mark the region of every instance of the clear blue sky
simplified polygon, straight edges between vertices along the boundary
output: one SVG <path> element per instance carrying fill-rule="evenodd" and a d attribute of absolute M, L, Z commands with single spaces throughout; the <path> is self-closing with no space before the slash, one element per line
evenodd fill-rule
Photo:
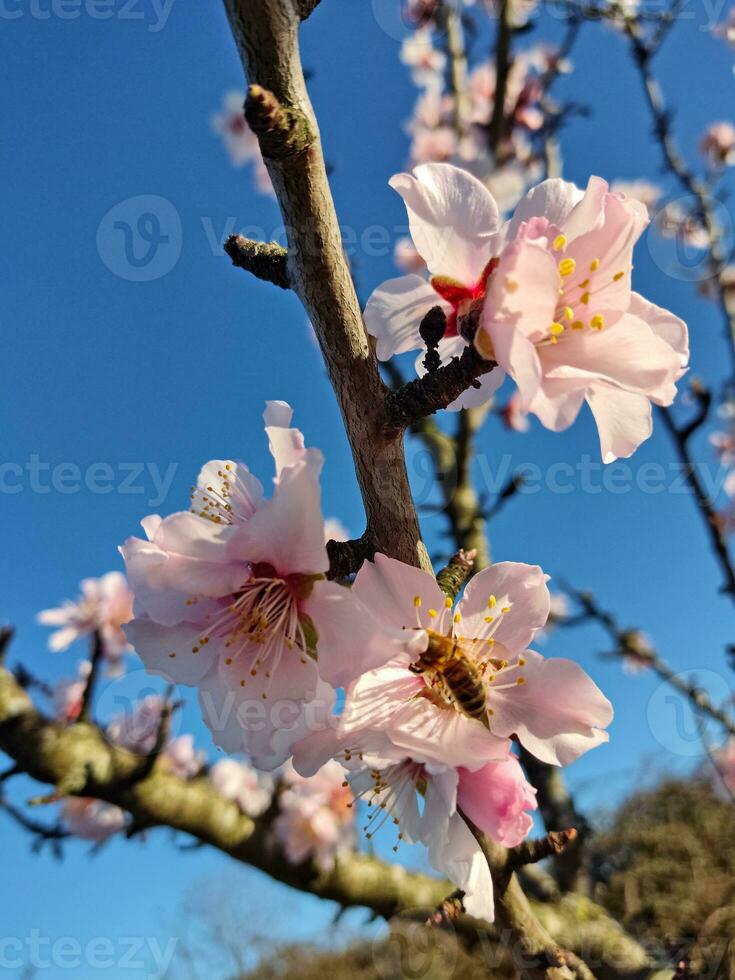
<path fill-rule="evenodd" d="M 266 480 L 271 471 L 259 419 L 266 398 L 289 399 L 309 442 L 325 450 L 324 511 L 361 533 L 361 507 L 336 406 L 296 298 L 235 272 L 216 246 L 226 232 L 255 226 L 269 239 L 281 223 L 274 202 L 254 192 L 248 174 L 232 169 L 208 122 L 224 91 L 242 85 L 240 67 L 219 2 L 174 3 L 164 24 L 147 2 L 126 7 L 143 19 L 117 16 L 95 20 L 92 3 L 6 2 L 0 5 L 2 32 L 4 150 L 1 163 L 3 285 L 0 306 L 3 358 L 1 459 L 23 469 L 3 469 L 3 615 L 19 630 L 11 658 L 52 679 L 72 673 L 82 648 L 58 656 L 46 652 L 47 632 L 33 623 L 36 612 L 75 592 L 80 579 L 121 566 L 115 549 L 151 510 L 179 510 L 201 463 L 214 457 L 242 457 Z M 718 692 L 728 687 L 723 645 L 730 639 L 731 609 L 716 593 L 720 578 L 686 493 L 583 492 L 577 479 L 575 493 L 527 493 L 512 502 L 491 529 L 495 557 L 540 563 L 550 573 L 591 589 L 628 624 L 646 628 L 676 668 L 708 669 Z M 111 938 L 119 961 L 124 937 L 154 938 L 162 944 L 189 931 L 185 897 L 224 880 L 235 908 L 279 913 L 279 933 L 316 937 L 334 910 L 285 890 L 207 850 L 183 854 L 164 831 L 153 832 L 146 843 L 115 842 L 92 859 L 85 845 L 71 843 L 63 864 L 29 854 L 29 840 L 0 815 L 3 853 L 2 936 L 28 938 L 35 927 L 46 937 Z M 388 15 L 398 0 L 325 0 L 303 30 L 303 44 L 341 220 L 360 234 L 371 225 L 401 228 L 405 213 L 386 180 L 405 164 L 403 125 L 415 98 Z M 568 774 L 582 804 L 596 811 L 653 774 L 692 766 L 690 728 L 672 735 L 675 710 L 651 678 L 630 679 L 595 655 L 604 643 L 593 628 L 551 636 L 544 651 L 578 657 L 616 704 L 610 744 L 579 761 Z M 611 179 L 658 178 L 660 161 L 623 42 L 606 28 L 588 24 L 575 55 L 576 73 L 558 91 L 594 108 L 593 118 L 575 118 L 563 133 L 567 177 L 584 184 L 591 172 Z M 706 122 L 727 117 L 733 103 L 732 54 L 703 30 L 706 10 L 691 6 L 656 67 L 681 110 L 676 131 L 689 154 Z M 173 236 L 163 256 L 181 253 L 171 269 L 152 281 L 129 281 L 107 266 L 112 222 L 129 220 L 132 197 L 161 196 L 172 205 L 163 232 Z M 690 321 L 694 371 L 716 379 L 727 364 L 717 313 L 686 284 L 663 273 L 643 243 L 636 258 L 637 288 Z M 477 447 L 487 466 L 577 464 L 586 455 L 598 462 L 597 436 L 586 415 L 567 433 L 508 434 L 491 418 Z M 358 254 L 354 263 L 364 293 L 394 272 L 390 257 Z M 673 462 L 666 436 L 659 428 L 631 462 L 634 479 L 644 464 Z M 43 970 L 43 977 L 149 976 L 148 966 Z M 112 467 L 111 492 L 73 488 L 99 462 Z M 408 458 L 419 498 L 426 497 L 426 459 L 412 448 Z M 201 746 L 215 752 L 192 707 L 187 707 L 182 727 L 194 729 Z M 434 549 L 440 547 L 441 516 L 428 515 L 423 528 Z M 172 474 L 166 500 L 159 504 L 152 474 Z M 545 16 L 543 36 L 553 39 L 557 27 Z M 17 799 L 33 792 L 20 782 L 12 788 Z M 97 468 L 92 479 L 107 486 L 108 471 Z M 713 462 L 701 439 L 701 459 Z"/>

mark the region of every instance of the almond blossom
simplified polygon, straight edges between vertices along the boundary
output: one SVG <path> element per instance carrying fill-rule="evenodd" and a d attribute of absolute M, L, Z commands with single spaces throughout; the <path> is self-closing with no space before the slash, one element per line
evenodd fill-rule
<path fill-rule="evenodd" d="M 61 820 L 70 834 L 99 844 L 125 828 L 126 820 L 124 811 L 115 805 L 97 799 L 80 797 L 66 797 L 61 804 Z"/>
<path fill-rule="evenodd" d="M 209 772 L 209 777 L 216 790 L 227 799 L 234 801 L 246 815 L 254 818 L 265 812 L 270 804 L 273 792 L 273 779 L 267 775 L 258 772 L 246 763 L 230 758 L 224 758 L 214 763 Z"/>
<path fill-rule="evenodd" d="M 282 845 L 288 860 L 295 866 L 310 858 L 321 870 L 328 871 L 339 857 L 355 848 L 353 796 L 345 779 L 346 771 L 338 762 L 330 760 L 309 778 L 301 777 L 291 766 L 287 766 L 282 776 L 285 787 L 279 795 L 279 812 L 273 826 L 274 836 Z"/>
<path fill-rule="evenodd" d="M 53 691 L 55 711 L 55 716 L 59 721 L 72 722 L 76 721 L 81 712 L 83 700 L 92 666 L 90 661 L 81 661 L 78 666 L 77 678 L 63 680 L 56 684 Z"/>
<path fill-rule="evenodd" d="M 242 167 L 252 163 L 256 188 L 261 194 L 274 196 L 273 187 L 262 157 L 257 137 L 250 128 L 244 116 L 245 93 L 241 91 L 231 91 L 224 96 L 222 110 L 212 116 L 212 127 L 220 137 L 234 167 Z"/>
<path fill-rule="evenodd" d="M 106 735 L 111 742 L 136 754 L 145 756 L 153 752 L 159 738 L 165 701 L 160 695 L 148 695 L 134 705 L 131 711 L 122 713 L 113 718 L 107 726 Z M 165 742 L 160 748 L 157 761 L 169 771 L 183 779 L 193 778 L 201 771 L 206 761 L 206 754 L 201 750 L 195 749 L 193 735 L 184 734 Z"/>
<path fill-rule="evenodd" d="M 631 290 L 632 248 L 649 220 L 642 204 L 610 192 L 606 181 L 592 176 L 585 192 L 560 179 L 547 180 L 532 190 L 517 208 L 507 230 L 508 241 L 489 279 L 475 344 L 482 356 L 494 360 L 514 378 L 520 392 L 523 410 L 536 414 L 545 427 L 558 431 L 571 425 L 586 400 L 596 420 L 604 462 L 631 455 L 652 432 L 651 404 L 670 405 L 688 361 L 688 338 L 685 323 Z"/>
<path fill-rule="evenodd" d="M 55 652 L 66 650 L 73 643 L 82 637 L 98 634 L 102 642 L 103 654 L 110 674 L 118 674 L 122 671 L 124 654 L 131 648 L 122 627 L 133 617 L 132 605 L 133 597 L 125 578 L 120 572 L 114 571 L 97 578 L 86 578 L 81 583 L 81 594 L 76 601 L 66 600 L 57 608 L 44 610 L 38 614 L 37 619 L 40 624 L 59 628 L 49 637 L 49 648 Z"/>
<path fill-rule="evenodd" d="M 500 214 L 494 198 L 476 178 L 452 165 L 431 163 L 416 167 L 413 174 L 398 174 L 388 182 L 402 197 L 407 208 L 411 237 L 428 270 L 429 280 L 413 274 L 386 281 L 369 297 L 364 316 L 367 329 L 377 340 L 377 357 L 382 361 L 412 349 L 425 349 L 418 330 L 423 317 L 434 306 L 441 306 L 447 316 L 447 325 L 438 349 L 443 364 L 462 353 L 467 342 L 459 333 L 458 318 L 469 311 L 473 303 L 483 297 L 500 247 Z M 497 369 L 482 376 L 480 389 L 470 388 L 448 407 L 453 410 L 475 406 L 486 402 L 503 381 L 503 373 Z M 425 374 L 422 352 L 416 362 L 417 374 Z"/>
<path fill-rule="evenodd" d="M 176 683 L 197 687 L 203 716 L 217 744 L 228 752 L 245 751 L 259 768 L 273 769 L 289 758 L 291 745 L 330 712 L 335 697 L 333 685 L 353 678 L 358 671 L 340 654 L 316 662 L 316 635 L 350 629 L 350 596 L 348 590 L 322 580 L 328 565 L 318 479 L 323 460 L 320 451 L 305 447 L 302 432 L 290 426 L 292 411 L 285 402 L 269 402 L 263 419 L 276 470 L 273 498 L 266 498 L 261 484 L 242 462 L 216 460 L 204 465 L 192 496 L 192 510 L 164 518 L 154 514 L 141 522 L 148 540 L 130 538 L 121 548 L 135 596 L 135 618 L 127 630 L 148 670 Z M 391 644 L 373 646 L 374 664 L 391 657 Z"/>
<path fill-rule="evenodd" d="M 535 797 L 510 753 L 510 735 L 545 763 L 564 765 L 606 740 L 613 709 L 593 682 L 572 660 L 546 659 L 527 647 L 548 618 L 550 599 L 544 573 L 538 567 L 505 561 L 482 571 L 470 582 L 455 609 L 432 575 L 380 554 L 359 570 L 351 592 L 363 605 L 362 617 L 388 630 L 403 629 L 411 645 L 383 666 L 368 670 L 347 687 L 344 709 L 333 731 L 313 733 L 296 746 L 293 765 L 306 776 L 333 754 L 351 771 L 350 784 L 357 797 L 367 795 L 372 805 L 367 830 L 371 835 L 388 817 L 398 825 L 401 838 L 427 844 L 431 862 L 466 892 L 465 906 L 471 913 L 492 919 L 492 884 L 481 852 L 459 811 L 503 844 L 518 843 L 531 827 L 525 811 L 535 808 Z M 482 711 L 471 714 L 455 698 L 443 672 L 421 656 L 445 640 L 461 654 L 482 693 Z M 352 656 L 361 657 L 360 644 L 351 642 Z"/>
<path fill-rule="evenodd" d="M 735 163 L 735 126 L 728 122 L 722 121 L 710 125 L 707 129 L 699 144 L 700 151 L 710 162 L 714 167 L 718 168 Z"/>

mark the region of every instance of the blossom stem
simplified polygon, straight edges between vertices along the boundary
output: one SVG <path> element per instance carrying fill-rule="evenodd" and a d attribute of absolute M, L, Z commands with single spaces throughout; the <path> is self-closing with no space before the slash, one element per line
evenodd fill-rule
<path fill-rule="evenodd" d="M 91 639 L 90 669 L 82 697 L 78 720 L 84 722 L 89 720 L 93 696 L 99 671 L 104 655 L 104 642 L 99 630 L 95 630 Z"/>

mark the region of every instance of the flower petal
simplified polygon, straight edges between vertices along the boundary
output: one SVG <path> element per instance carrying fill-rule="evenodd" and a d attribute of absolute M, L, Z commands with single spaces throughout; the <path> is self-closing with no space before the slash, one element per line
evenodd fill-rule
<path fill-rule="evenodd" d="M 372 612 L 377 619 L 397 629 L 429 625 L 428 609 L 443 610 L 446 598 L 433 576 L 426 572 L 377 552 L 373 561 L 364 562 L 354 581 L 353 591 Z M 416 598 L 420 601 L 417 607 Z"/>
<path fill-rule="evenodd" d="M 499 212 L 495 201 L 481 182 L 467 172 L 449 164 L 429 163 L 415 167 L 414 174 L 399 174 L 390 179 L 390 186 L 402 196 L 407 208 L 411 235 L 418 251 L 424 259 L 431 274 L 449 276 L 467 285 L 476 283 L 493 253 L 493 237 L 499 226 Z"/>
<path fill-rule="evenodd" d="M 510 653 L 521 653 L 528 647 L 537 631 L 545 625 L 548 618 L 550 606 L 550 595 L 546 585 L 547 577 L 540 567 L 514 562 L 500 562 L 482 570 L 470 581 L 458 606 L 461 619 L 458 628 L 462 635 L 470 637 L 481 636 L 486 632 L 485 619 L 489 614 L 502 618 L 493 633 L 496 642 L 503 644 Z M 510 611 L 503 614 L 502 609 L 508 607 Z M 489 600 L 494 605 L 489 609 Z"/>
<path fill-rule="evenodd" d="M 606 384 L 595 384 L 588 389 L 586 399 L 595 418 L 599 435 L 603 462 L 610 463 L 617 459 L 630 457 L 645 440 L 649 438 L 652 432 L 652 415 L 651 404 L 646 396 L 625 391 Z"/>
<path fill-rule="evenodd" d="M 374 291 L 368 300 L 364 313 L 365 325 L 369 333 L 377 339 L 376 355 L 380 361 L 387 361 L 393 356 L 409 350 L 422 348 L 424 344 L 419 333 L 419 327 L 424 316 L 431 308 L 438 305 L 448 313 L 452 309 L 435 291 L 427 281 L 418 275 L 408 275 L 386 281 Z"/>
<path fill-rule="evenodd" d="M 212 668 L 217 657 L 223 655 L 224 643 L 213 637 L 208 644 L 203 646 L 198 643 L 202 632 L 194 625 L 185 623 L 177 626 L 165 627 L 144 618 L 136 618 L 124 627 L 126 635 L 141 658 L 147 670 L 171 682 L 188 686 L 197 686 Z M 193 648 L 198 648 L 197 652 L 193 652 Z"/>

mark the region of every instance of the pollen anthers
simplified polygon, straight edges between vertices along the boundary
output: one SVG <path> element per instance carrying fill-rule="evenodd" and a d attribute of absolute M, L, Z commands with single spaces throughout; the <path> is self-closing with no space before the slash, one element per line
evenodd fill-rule
<path fill-rule="evenodd" d="M 230 502 L 231 492 L 231 484 L 235 481 L 232 472 L 232 464 L 226 463 L 224 469 L 217 470 L 217 477 L 222 481 L 218 486 L 207 485 L 205 489 L 195 486 L 191 487 L 191 512 L 216 524 L 233 524 L 232 515 L 233 508 Z"/>
<path fill-rule="evenodd" d="M 261 673 L 270 681 L 284 654 L 298 656 L 302 664 L 306 664 L 311 653 L 303 625 L 300 619 L 296 594 L 288 581 L 277 576 L 269 566 L 254 566 L 253 574 L 222 608 L 191 648 L 191 654 L 196 655 L 215 638 L 224 640 L 225 654 L 224 665 L 240 670 L 239 687 L 245 687 L 249 680 Z M 193 596 L 186 604 L 195 604 L 199 599 Z M 268 684 L 261 697 L 267 699 Z"/>
<path fill-rule="evenodd" d="M 600 257 L 593 258 L 588 265 L 585 277 L 578 281 L 579 264 L 576 259 L 568 256 L 560 259 L 558 264 L 560 301 L 556 311 L 555 318 L 548 327 L 547 342 L 555 345 L 570 330 L 578 331 L 588 329 L 599 331 L 605 329 L 605 319 L 603 314 L 588 309 L 593 296 L 614 282 L 618 282 L 628 273 L 624 270 L 615 273 L 611 280 L 600 281 L 595 275 L 601 267 Z M 563 252 L 567 245 L 567 238 L 562 234 L 558 234 L 551 244 L 552 251 Z"/>
<path fill-rule="evenodd" d="M 423 766 L 409 759 L 382 770 L 377 768 L 366 768 L 350 773 L 343 784 L 349 786 L 356 800 L 365 802 L 369 812 L 367 820 L 362 829 L 369 841 L 390 820 L 394 826 L 400 828 L 401 823 L 400 814 L 407 793 L 425 791 L 425 778 Z M 350 749 L 345 749 L 342 757 L 345 764 L 349 764 L 356 754 L 362 759 L 362 755 Z M 393 848 L 394 853 L 405 836 L 399 828 L 396 843 Z M 349 808 L 354 804 L 348 803 Z"/>

